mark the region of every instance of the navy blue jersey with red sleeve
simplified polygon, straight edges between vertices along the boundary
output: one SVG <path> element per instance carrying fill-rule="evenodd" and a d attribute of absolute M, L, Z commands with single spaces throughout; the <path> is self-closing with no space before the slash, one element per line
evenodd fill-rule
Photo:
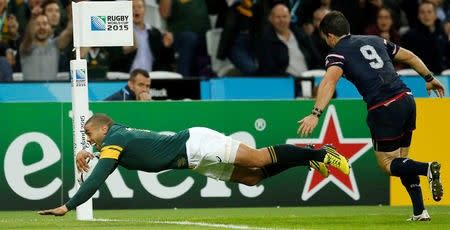
<path fill-rule="evenodd" d="M 375 36 L 348 35 L 342 38 L 337 44 L 329 53 L 325 61 L 326 68 L 333 66 L 337 66 L 343 69 L 344 77 L 354 84 L 357 89 L 362 96 L 368 107 L 387 100 L 400 93 L 411 90 L 401 81 L 395 69 L 392 60 L 397 53 L 400 47 L 382 38 Z"/>

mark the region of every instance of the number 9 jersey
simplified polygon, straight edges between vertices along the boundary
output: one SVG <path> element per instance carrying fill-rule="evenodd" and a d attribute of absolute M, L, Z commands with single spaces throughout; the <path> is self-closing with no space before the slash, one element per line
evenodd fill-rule
<path fill-rule="evenodd" d="M 384 101 L 402 92 L 410 92 L 410 90 L 400 79 L 393 65 L 392 60 L 397 53 L 400 47 L 395 44 L 377 36 L 347 35 L 341 39 L 333 49 L 329 53 L 326 57 L 325 62 L 326 69 L 332 66 L 336 66 L 341 67 L 344 73 L 344 77 L 354 84 L 369 108 L 373 105 Z"/>

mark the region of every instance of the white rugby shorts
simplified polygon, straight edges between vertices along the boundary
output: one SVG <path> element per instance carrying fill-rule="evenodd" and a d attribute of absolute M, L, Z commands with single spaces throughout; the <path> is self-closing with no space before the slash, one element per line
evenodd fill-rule
<path fill-rule="evenodd" d="M 193 170 L 203 175 L 216 179 L 227 181 L 229 180 L 234 169 L 234 163 L 240 142 L 211 129 L 199 127 L 189 128 L 190 136 L 186 143 L 186 148 L 189 166 Z"/>

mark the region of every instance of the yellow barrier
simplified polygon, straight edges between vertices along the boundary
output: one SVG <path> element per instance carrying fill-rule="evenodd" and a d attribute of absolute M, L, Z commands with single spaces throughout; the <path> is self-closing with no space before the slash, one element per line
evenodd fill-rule
<path fill-rule="evenodd" d="M 450 205 L 450 116 L 450 98 L 440 99 L 422 98 L 416 99 L 417 109 L 417 119 L 416 130 L 413 134 L 413 139 L 409 156 L 413 159 L 424 162 L 435 161 L 439 161 L 442 165 L 441 170 L 441 174 L 444 190 L 444 194 L 443 199 L 439 202 L 435 202 L 432 198 L 428 183 L 426 177 L 421 177 L 421 184 L 425 205 Z M 391 177 L 390 181 L 391 185 L 390 194 L 390 203 L 392 206 L 407 205 L 412 205 L 409 196 L 401 183 L 399 178 L 395 177 Z"/>

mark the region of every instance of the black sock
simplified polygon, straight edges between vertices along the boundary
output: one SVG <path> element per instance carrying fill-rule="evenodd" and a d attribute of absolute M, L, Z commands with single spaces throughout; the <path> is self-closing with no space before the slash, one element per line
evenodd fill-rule
<path fill-rule="evenodd" d="M 395 158 L 391 163 L 390 168 L 391 174 L 394 176 L 410 176 L 421 175 L 426 176 L 428 171 L 428 163 L 418 162 L 408 158 Z"/>
<path fill-rule="evenodd" d="M 315 150 L 313 149 L 295 146 L 296 145 L 282 144 L 284 145 L 279 145 L 268 147 L 269 152 L 273 163 L 285 164 L 302 165 L 309 165 L 309 160 L 314 160 L 322 163 L 326 154 L 326 151 L 322 149 Z"/>
<path fill-rule="evenodd" d="M 401 176 L 400 178 L 402 183 L 406 189 L 409 194 L 411 201 L 413 205 L 413 210 L 415 216 L 419 215 L 423 212 L 424 208 L 422 193 L 420 185 L 420 179 L 418 175 L 414 175 L 416 176 Z"/>

